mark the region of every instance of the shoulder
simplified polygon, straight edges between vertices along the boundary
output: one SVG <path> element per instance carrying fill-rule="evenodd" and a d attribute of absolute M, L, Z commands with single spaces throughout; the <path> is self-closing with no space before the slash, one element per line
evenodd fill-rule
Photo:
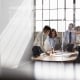
<path fill-rule="evenodd" d="M 69 31 L 65 31 L 65 33 L 69 33 Z"/>
<path fill-rule="evenodd" d="M 49 42 L 50 39 L 48 35 L 45 40 L 45 41 Z"/>
<path fill-rule="evenodd" d="M 42 32 L 40 32 L 37 34 L 37 38 L 38 37 L 42 36 Z"/>
<path fill-rule="evenodd" d="M 69 34 L 69 31 L 65 31 L 64 34 L 65 36 L 68 32 Z"/>
<path fill-rule="evenodd" d="M 48 35 L 46 38 L 46 40 L 49 40 L 50 39 Z"/>

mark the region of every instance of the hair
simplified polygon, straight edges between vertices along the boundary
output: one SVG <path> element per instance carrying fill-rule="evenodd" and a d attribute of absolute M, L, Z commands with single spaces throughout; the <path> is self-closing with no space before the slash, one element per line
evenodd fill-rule
<path fill-rule="evenodd" d="M 74 30 L 78 31 L 78 27 L 77 25 L 74 29 Z"/>
<path fill-rule="evenodd" d="M 46 25 L 45 25 L 43 29 L 43 32 L 48 32 L 46 31 L 51 30 L 50 26 Z"/>
<path fill-rule="evenodd" d="M 69 28 L 74 28 L 74 24 L 72 23 L 70 23 L 68 27 Z"/>
<path fill-rule="evenodd" d="M 73 26 L 71 27 L 74 27 L 74 24 L 72 23 L 68 24 Z"/>
<path fill-rule="evenodd" d="M 53 37 L 57 37 L 57 33 L 55 29 L 51 29 L 49 35 L 50 38 L 52 38 L 52 32 L 55 32 L 55 36 Z"/>
<path fill-rule="evenodd" d="M 76 31 L 80 31 L 80 26 L 78 26 L 76 27 L 75 28 Z"/>

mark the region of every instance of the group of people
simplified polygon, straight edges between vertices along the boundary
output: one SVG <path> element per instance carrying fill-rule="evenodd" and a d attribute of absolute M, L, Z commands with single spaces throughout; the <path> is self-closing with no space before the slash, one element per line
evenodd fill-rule
<path fill-rule="evenodd" d="M 45 52 L 46 53 L 51 50 L 54 49 L 61 49 L 62 47 L 61 43 L 62 41 L 60 43 L 60 40 L 57 35 L 57 33 L 55 29 L 51 29 L 50 26 L 47 25 L 45 26 L 44 27 L 42 31 L 43 32 L 38 33 L 33 44 L 33 49 L 32 47 L 33 55 L 33 56 L 37 55 L 38 57 L 41 53 Z M 74 27 L 74 26 L 71 22 L 68 27 L 68 30 L 64 32 L 63 39 L 63 47 L 64 51 L 68 46 L 70 50 L 70 46 L 71 46 L 79 51 L 80 54 L 80 26 Z"/>

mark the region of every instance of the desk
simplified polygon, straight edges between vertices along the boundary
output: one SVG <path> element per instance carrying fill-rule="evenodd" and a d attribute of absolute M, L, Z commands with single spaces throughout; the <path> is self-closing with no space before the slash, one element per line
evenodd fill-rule
<path fill-rule="evenodd" d="M 43 52 L 40 56 L 36 57 L 32 57 L 31 59 L 37 61 L 72 61 L 76 60 L 78 55 L 78 51 L 72 52 L 65 52 L 59 51 L 55 51 L 55 53 L 54 53 L 49 56 L 44 53 Z"/>

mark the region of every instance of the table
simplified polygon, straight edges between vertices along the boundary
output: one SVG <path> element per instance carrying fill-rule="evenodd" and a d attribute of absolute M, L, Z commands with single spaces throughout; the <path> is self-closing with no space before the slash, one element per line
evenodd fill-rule
<path fill-rule="evenodd" d="M 71 52 L 67 52 L 65 51 L 66 52 L 59 51 L 55 51 L 54 53 L 50 55 L 45 55 L 47 54 L 43 53 L 39 56 L 37 57 L 32 57 L 31 59 L 35 61 L 72 61 L 76 60 L 78 55 L 78 51 Z"/>

